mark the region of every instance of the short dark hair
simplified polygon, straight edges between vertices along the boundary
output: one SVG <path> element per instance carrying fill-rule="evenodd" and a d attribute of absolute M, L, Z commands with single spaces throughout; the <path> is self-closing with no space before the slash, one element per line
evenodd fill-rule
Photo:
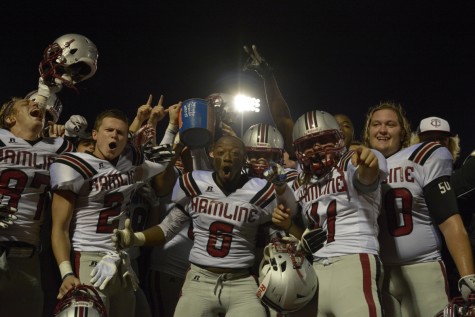
<path fill-rule="evenodd" d="M 102 123 L 103 119 L 108 118 L 114 118 L 122 121 L 126 123 L 127 127 L 129 126 L 129 122 L 128 118 L 123 111 L 122 111 L 118 109 L 109 109 L 104 111 L 103 111 L 96 117 L 94 125 L 94 130 L 98 130 Z"/>

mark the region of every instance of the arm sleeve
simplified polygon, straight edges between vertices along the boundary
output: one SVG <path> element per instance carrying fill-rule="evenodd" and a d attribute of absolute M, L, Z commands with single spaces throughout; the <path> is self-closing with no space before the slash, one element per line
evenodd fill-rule
<path fill-rule="evenodd" d="M 435 222 L 439 225 L 447 219 L 453 215 L 458 213 L 457 201 L 453 190 L 450 185 L 450 176 L 441 176 L 425 186 L 423 189 L 424 196 L 431 215 Z"/>
<path fill-rule="evenodd" d="M 373 192 L 378 189 L 379 184 L 385 180 L 388 174 L 387 163 L 386 159 L 385 158 L 379 151 L 372 149 L 371 150 L 376 156 L 378 160 L 379 167 L 379 171 L 378 176 L 376 180 L 373 184 L 367 185 L 361 183 L 357 176 L 358 173 L 356 171 L 353 175 L 353 183 L 355 187 L 359 192 L 364 193 L 368 193 Z"/>
<path fill-rule="evenodd" d="M 188 215 L 180 205 L 176 205 L 168 214 L 162 222 L 158 225 L 162 230 L 164 234 L 166 241 L 168 241 L 174 237 L 174 236 L 180 232 L 184 225 L 186 225 L 190 219 L 189 215 Z"/>

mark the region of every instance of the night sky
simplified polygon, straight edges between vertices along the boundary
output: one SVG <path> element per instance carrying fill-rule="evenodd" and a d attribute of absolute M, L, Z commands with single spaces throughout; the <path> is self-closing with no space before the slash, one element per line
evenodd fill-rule
<path fill-rule="evenodd" d="M 45 48 L 62 34 L 78 33 L 89 37 L 97 46 L 99 53 L 98 70 L 95 76 L 77 86 L 79 94 L 65 88 L 58 94 L 65 108 L 61 119 L 64 123 L 72 114 L 83 114 L 92 125 L 96 113 L 108 108 L 121 108 L 132 118 L 151 92 L 155 103 L 163 93 L 166 106 L 191 98 L 203 98 L 214 92 L 236 93 L 242 92 L 261 99 L 262 111 L 257 115 L 245 116 L 244 128 L 259 122 L 271 122 L 266 106 L 263 84 L 255 74 L 240 71 L 246 57 L 241 46 L 256 44 L 260 52 L 272 66 L 279 85 L 295 119 L 307 111 L 315 109 L 348 114 L 354 121 L 357 131 L 361 130 L 367 108 L 385 100 L 392 100 L 403 104 L 414 130 L 423 117 L 440 116 L 450 121 L 452 131 L 460 135 L 463 157 L 475 148 L 475 135 L 472 131 L 475 114 L 475 1 L 415 1 L 409 4 L 399 1 L 252 1 L 118 1 L 89 1 L 2 1 L 0 8 L 2 75 L 0 79 L 0 97 L 2 102 L 12 96 L 21 96 L 37 88 L 38 66 Z M 239 121 L 234 128 L 239 132 Z"/>

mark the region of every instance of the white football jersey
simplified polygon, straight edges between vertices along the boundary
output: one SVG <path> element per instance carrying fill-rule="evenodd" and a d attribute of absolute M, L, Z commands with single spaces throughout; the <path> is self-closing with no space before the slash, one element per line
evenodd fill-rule
<path fill-rule="evenodd" d="M 381 251 L 381 259 L 385 265 L 396 265 L 440 259 L 441 255 L 440 251 L 441 243 L 439 234 L 429 212 L 423 192 L 423 188 L 438 177 L 451 175 L 453 161 L 449 151 L 437 143 L 423 143 L 411 146 L 398 152 L 387 159 L 389 174 L 383 185 L 383 210 L 380 221 L 381 231 L 380 235 Z"/>
<path fill-rule="evenodd" d="M 131 146 L 127 146 L 115 165 L 106 160 L 100 159 L 88 153 L 69 153 L 59 156 L 51 167 L 51 180 L 52 190 L 68 190 L 74 192 L 77 196 L 73 218 L 71 222 L 72 234 L 72 243 L 74 251 L 111 251 L 115 250 L 111 240 L 111 236 L 114 229 L 123 227 L 126 215 L 127 206 L 136 187 L 136 182 L 161 172 L 166 166 L 147 161 L 143 162 L 143 157 L 137 149 Z"/>
<path fill-rule="evenodd" d="M 377 220 L 380 213 L 381 197 L 381 183 L 370 192 L 364 193 L 360 192 L 355 188 L 354 183 L 357 168 L 351 162 L 352 151 L 348 151 L 341 159 L 337 168 L 333 168 L 330 175 L 326 181 L 300 186 L 298 180 L 294 181 L 293 188 L 302 208 L 302 217 L 306 225 L 310 228 L 321 227 L 327 231 L 327 240 L 324 246 L 314 254 L 314 258 L 322 258 L 360 253 L 379 254 L 378 231 L 378 224 Z M 379 161 L 379 178 L 381 182 L 387 177 L 386 159 L 377 151 L 373 150 Z"/>
<path fill-rule="evenodd" d="M 0 230 L 0 241 L 20 241 L 35 245 L 39 245 L 39 232 L 44 219 L 43 212 L 45 208 L 45 202 L 50 186 L 50 174 L 49 169 L 54 160 L 59 154 L 73 150 L 73 144 L 62 138 L 43 138 L 31 144 L 24 140 L 15 136 L 8 130 L 0 129 L 0 195 L 1 203 L 18 209 L 15 215 L 19 218 L 7 228 Z"/>
<path fill-rule="evenodd" d="M 180 209 L 176 208 L 172 210 L 167 218 L 176 213 L 183 213 L 192 219 L 193 226 L 194 244 L 190 253 L 190 262 L 203 266 L 238 269 L 250 268 L 254 264 L 257 233 L 260 225 L 266 223 L 271 222 L 272 212 L 276 205 L 276 195 L 274 185 L 262 179 L 242 177 L 243 185 L 227 197 L 213 179 L 213 172 L 205 171 L 194 171 L 181 176 L 175 186 L 172 199 Z"/>

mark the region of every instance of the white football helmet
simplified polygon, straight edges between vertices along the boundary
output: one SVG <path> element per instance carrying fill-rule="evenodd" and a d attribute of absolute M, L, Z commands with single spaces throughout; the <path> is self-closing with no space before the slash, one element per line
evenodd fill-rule
<path fill-rule="evenodd" d="M 318 280 L 312 265 L 307 259 L 304 252 L 297 250 L 298 242 L 274 242 L 265 247 L 263 259 L 260 270 L 262 279 L 256 294 L 261 300 L 266 305 L 280 313 L 288 313 L 296 311 L 307 305 L 314 296 L 318 286 Z"/>
<path fill-rule="evenodd" d="M 52 85 L 56 78 L 56 84 L 63 83 L 70 86 L 87 79 L 93 76 L 97 69 L 98 52 L 94 43 L 88 38 L 79 34 L 66 34 L 56 39 L 52 44 L 48 46 L 44 53 L 44 58 L 40 65 L 40 73 L 42 78 L 46 81 L 48 85 Z"/>
<path fill-rule="evenodd" d="M 462 297 L 454 297 L 444 309 L 435 315 L 435 317 L 475 317 L 475 294 L 470 294 L 466 302 Z"/>
<path fill-rule="evenodd" d="M 279 131 L 274 127 L 268 124 L 260 123 L 252 126 L 245 132 L 242 138 L 246 148 L 247 158 L 248 174 L 253 177 L 263 177 L 263 173 L 269 168 L 271 162 L 274 162 L 283 165 L 283 152 L 284 144 L 283 137 Z"/>
<path fill-rule="evenodd" d="M 45 122 L 52 121 L 53 123 L 57 123 L 63 108 L 63 106 L 60 100 L 57 96 L 56 94 L 51 94 L 47 101 L 46 106 Z M 37 94 L 37 90 L 35 90 L 26 95 L 26 99 L 32 100 L 36 100 Z"/>
<path fill-rule="evenodd" d="M 55 308 L 54 313 L 54 317 L 77 317 L 81 316 L 88 317 L 107 317 L 107 311 L 98 293 L 95 288 L 89 285 L 83 284 L 76 286 L 68 291 L 61 300 L 59 300 Z"/>
<path fill-rule="evenodd" d="M 306 113 L 299 118 L 296 122 L 293 129 L 293 145 L 295 149 L 297 158 L 303 171 L 321 177 L 327 174 L 337 163 L 346 150 L 343 134 L 337 121 L 332 115 L 324 111 L 315 110 Z"/>

